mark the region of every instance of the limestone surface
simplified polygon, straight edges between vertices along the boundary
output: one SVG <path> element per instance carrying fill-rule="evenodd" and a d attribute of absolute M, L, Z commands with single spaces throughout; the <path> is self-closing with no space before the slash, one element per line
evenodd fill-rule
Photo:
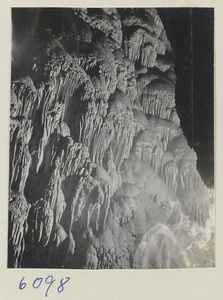
<path fill-rule="evenodd" d="M 175 102 L 175 88 L 174 57 L 172 48 L 156 9 L 106 9 L 71 9 L 15 9 L 12 22 L 21 25 L 13 29 L 12 70 L 10 120 L 10 171 L 8 267 L 102 269 L 214 267 L 214 201 L 196 169 L 196 154 L 188 145 L 181 128 Z M 37 21 L 35 27 L 32 22 L 35 16 Z"/>

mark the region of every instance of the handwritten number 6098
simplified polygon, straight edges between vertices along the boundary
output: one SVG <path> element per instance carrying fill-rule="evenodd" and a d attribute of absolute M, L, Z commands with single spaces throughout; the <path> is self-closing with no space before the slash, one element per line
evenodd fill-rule
<path fill-rule="evenodd" d="M 53 283 L 57 280 L 55 279 L 54 279 L 52 275 L 50 275 L 45 279 L 45 283 L 49 285 L 47 288 L 45 295 L 46 298 L 48 296 L 48 292 Z M 70 279 L 70 277 L 66 277 L 64 281 L 64 278 L 60 280 L 60 284 L 57 288 L 58 293 L 60 293 L 64 291 L 64 286 Z M 33 283 L 32 285 L 34 289 L 38 289 L 41 285 L 43 281 L 43 279 L 42 277 L 38 277 L 33 281 Z M 22 290 L 26 287 L 27 284 L 24 281 L 25 277 L 23 277 L 20 282 L 19 285 L 19 289 Z"/>

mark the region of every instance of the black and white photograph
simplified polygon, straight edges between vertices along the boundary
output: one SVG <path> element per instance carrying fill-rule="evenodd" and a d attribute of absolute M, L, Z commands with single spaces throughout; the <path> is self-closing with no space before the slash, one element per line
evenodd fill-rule
<path fill-rule="evenodd" d="M 11 51 L 9 179 L 7 268 L 46 269 L 81 269 L 85 270 L 118 269 L 182 269 L 215 268 L 215 205 L 214 130 L 214 7 L 175 7 L 139 8 L 11 7 Z"/>

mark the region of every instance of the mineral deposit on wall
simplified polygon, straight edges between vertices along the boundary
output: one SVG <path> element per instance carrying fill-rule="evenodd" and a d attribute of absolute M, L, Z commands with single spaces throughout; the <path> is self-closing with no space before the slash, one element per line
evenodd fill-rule
<path fill-rule="evenodd" d="M 161 21 L 155 9 L 13 9 L 13 18 L 17 20 L 17 27 L 13 28 L 10 127 L 9 229 L 8 267 L 30 267 L 83 268 L 90 269 L 214 267 L 214 250 L 213 201 L 196 168 L 196 154 L 188 145 L 181 128 L 175 105 L 175 82 L 173 51 Z"/>

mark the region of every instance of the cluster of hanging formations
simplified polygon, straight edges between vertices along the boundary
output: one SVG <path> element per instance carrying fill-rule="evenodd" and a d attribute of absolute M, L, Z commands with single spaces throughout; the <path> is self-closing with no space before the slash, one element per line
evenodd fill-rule
<path fill-rule="evenodd" d="M 139 268 L 208 267 L 214 265 L 213 233 L 210 220 L 213 202 L 196 168 L 196 154 L 188 145 L 181 128 L 175 105 L 175 90 L 174 55 L 161 21 L 155 9 L 16 9 L 13 16 L 13 41 L 18 51 L 12 50 L 12 69 L 10 123 L 9 234 L 9 244 L 8 267 L 44 267 L 97 269 L 102 268 Z M 35 17 L 37 25 L 33 26 L 30 20 Z M 207 226 L 212 230 L 207 235 Z M 14 28 L 18 21 L 20 27 Z"/>

